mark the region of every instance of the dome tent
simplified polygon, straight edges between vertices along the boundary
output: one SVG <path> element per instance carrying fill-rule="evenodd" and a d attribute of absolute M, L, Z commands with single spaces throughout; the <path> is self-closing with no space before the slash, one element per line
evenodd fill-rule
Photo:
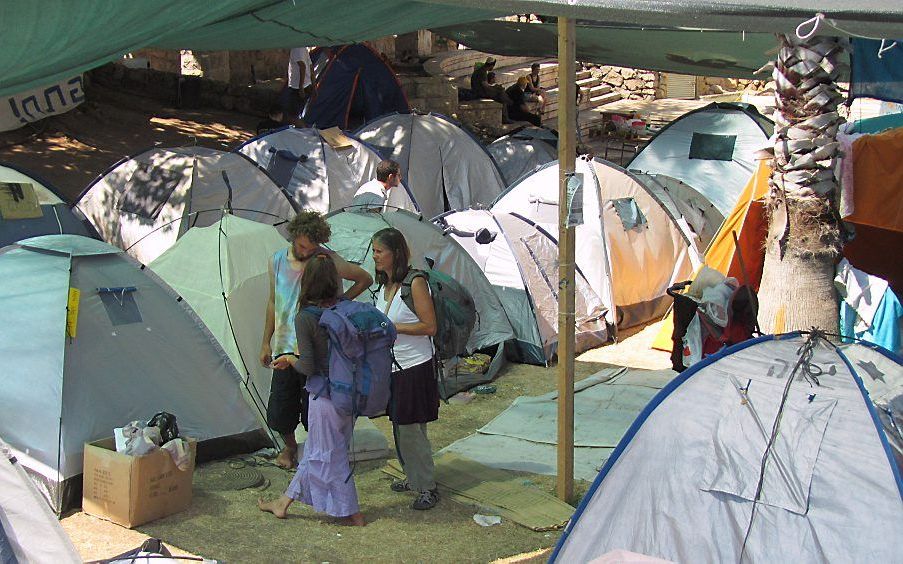
<path fill-rule="evenodd" d="M 589 160 L 583 158 L 576 160 L 576 171 L 583 180 L 583 224 L 576 227 L 576 263 L 594 291 L 606 303 L 607 321 L 621 329 L 639 325 L 664 314 L 672 302 L 665 290 L 678 281 L 687 279 L 700 262 L 694 239 L 682 219 L 674 216 L 635 175 L 611 163 L 598 159 Z M 550 233 L 558 233 L 558 165 L 556 161 L 520 180 L 501 195 L 491 208 L 496 215 L 506 212 L 515 213 L 535 223 Z"/>
<path fill-rule="evenodd" d="M 339 127 L 343 129 L 350 129 L 384 114 L 399 111 L 408 111 L 410 107 L 404 92 L 392 68 L 375 50 L 365 44 L 350 44 L 316 49 L 312 54 L 315 68 L 322 68 L 316 77 L 312 93 L 303 111 L 303 118 L 306 123 L 319 128 Z"/>
<path fill-rule="evenodd" d="M 254 412 L 260 416 L 262 424 L 266 426 L 266 412 L 272 374 L 272 369 L 261 365 L 258 359 L 264 331 L 264 317 L 270 293 L 269 265 L 275 252 L 288 246 L 287 242 L 272 226 L 226 214 L 211 226 L 192 228 L 171 247 L 147 266 L 183 298 L 214 336 L 242 377 L 244 390 Z"/>
<path fill-rule="evenodd" d="M 883 360 L 878 366 L 861 363 L 849 349 L 797 333 L 783 336 L 766 336 L 741 343 L 711 356 L 678 375 L 644 409 L 609 458 L 570 521 L 551 558 L 550 562 L 586 562 L 617 548 L 678 562 L 826 562 L 895 561 L 903 551 L 903 481 L 864 383 L 889 371 L 899 375 L 903 369 L 900 358 L 870 347 Z"/>
<path fill-rule="evenodd" d="M 396 161 L 401 165 L 402 176 L 424 216 L 430 218 L 453 209 L 460 209 L 479 204 L 488 205 L 504 190 L 505 184 L 500 171 L 483 145 L 468 131 L 445 116 L 431 113 L 425 114 L 411 112 L 390 114 L 369 122 L 355 133 L 359 138 L 375 147 L 386 157 Z"/>
<path fill-rule="evenodd" d="M 710 200 L 724 216 L 729 214 L 756 168 L 755 152 L 765 146 L 773 132 L 774 124 L 752 106 L 734 103 L 713 103 L 685 114 L 662 128 L 626 166 L 629 170 L 674 177 L 691 186 Z"/>
<path fill-rule="evenodd" d="M 464 248 L 481 268 L 494 289 L 515 333 L 515 339 L 511 345 L 509 358 L 527 363 L 544 365 L 551 361 L 557 350 L 558 334 L 558 294 L 554 282 L 558 276 L 558 246 L 556 238 L 529 220 L 512 213 L 494 213 L 488 210 L 468 209 L 444 214 L 436 218 L 436 222 L 447 227 L 446 232 Z M 609 337 L 605 316 L 606 310 L 603 300 L 595 293 L 578 267 L 576 274 L 576 319 L 575 352 L 579 353 L 605 343 Z"/>
<path fill-rule="evenodd" d="M 10 164 L 0 163 L 0 248 L 20 240 L 40 235 L 67 233 L 99 238 L 92 226 L 84 220 L 79 211 L 68 206 L 51 184 L 22 169 Z M 15 210 L 8 206 L 15 205 Z"/>
<path fill-rule="evenodd" d="M 487 149 L 503 175 L 507 186 L 511 185 L 523 176 L 532 172 L 549 162 L 557 160 L 557 137 L 555 132 L 543 128 L 531 127 L 524 127 L 497 139 L 488 145 Z"/>
<path fill-rule="evenodd" d="M 211 225 L 220 219 L 223 208 L 229 207 L 235 215 L 268 224 L 279 225 L 291 219 L 297 210 L 290 196 L 269 177 L 267 173 L 244 155 L 200 147 L 178 147 L 174 148 L 154 148 L 118 162 L 89 185 L 76 203 L 104 240 L 123 249 L 143 263 L 148 263 L 168 248 L 191 227 Z"/>
<path fill-rule="evenodd" d="M 255 450 L 269 442 L 240 392 L 241 378 L 221 347 L 187 304 L 155 275 L 118 249 L 103 242 L 75 235 L 48 235 L 25 240 L 0 250 L 0 310 L 5 314 L 0 328 L 0 432 L 57 514 L 80 503 L 84 443 L 111 436 L 113 429 L 134 420 L 147 420 L 162 409 L 176 415 L 181 434 L 198 439 L 198 460 Z"/>
<path fill-rule="evenodd" d="M 467 346 L 468 352 L 496 348 L 493 365 L 484 375 L 459 372 L 452 364 L 447 365 L 444 388 L 439 391 L 446 397 L 473 385 L 491 380 L 501 366 L 503 344 L 514 336 L 509 320 L 492 287 L 481 270 L 465 250 L 435 224 L 405 210 L 391 210 L 380 213 L 372 212 L 362 213 L 346 210 L 337 210 L 326 216 L 333 232 L 328 246 L 347 261 L 360 265 L 369 272 L 374 272 L 370 242 L 372 235 L 383 228 L 394 227 L 404 235 L 411 252 L 411 264 L 416 268 L 425 269 L 431 262 L 433 268 L 452 277 L 465 287 L 472 295 L 478 315 Z M 370 300 L 372 295 L 365 292 L 359 299 Z M 374 283 L 373 292 L 378 287 Z"/>
<path fill-rule="evenodd" d="M 376 177 L 376 167 L 382 159 L 378 153 L 366 144 L 348 134 L 336 135 L 337 129 L 325 132 L 314 128 L 297 128 L 289 126 L 252 139 L 240 146 L 236 151 L 246 156 L 266 170 L 277 184 L 290 194 L 299 208 L 316 210 L 324 213 L 349 205 L 359 187 Z M 389 204 L 416 212 L 417 208 L 404 183 L 390 191 Z"/>

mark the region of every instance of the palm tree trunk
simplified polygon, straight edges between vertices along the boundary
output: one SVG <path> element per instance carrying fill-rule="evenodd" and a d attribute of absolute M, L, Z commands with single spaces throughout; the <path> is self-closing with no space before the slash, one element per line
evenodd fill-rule
<path fill-rule="evenodd" d="M 840 223 L 836 212 L 837 184 L 835 172 L 838 147 L 836 136 L 838 127 L 843 121 L 836 111 L 843 98 L 837 89 L 838 59 L 845 46 L 839 39 L 816 36 L 802 40 L 794 36 L 780 35 L 780 49 L 773 73 L 776 85 L 775 136 L 774 155 L 767 206 L 769 225 L 760 295 L 759 321 L 763 331 L 776 333 L 815 327 L 835 334 L 838 327 L 838 304 L 833 282 L 835 261 L 840 251 Z"/>

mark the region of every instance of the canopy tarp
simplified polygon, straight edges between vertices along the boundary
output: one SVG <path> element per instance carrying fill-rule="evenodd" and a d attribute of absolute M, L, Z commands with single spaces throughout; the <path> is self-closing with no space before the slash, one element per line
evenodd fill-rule
<path fill-rule="evenodd" d="M 216 50 L 264 49 L 349 43 L 433 27 L 503 16 L 503 12 L 398 0 L 374 2 L 315 0 L 296 2 L 289 0 L 220 0 L 216 2 L 193 2 L 182 0 L 87 0 L 80 2 L 66 2 L 62 0 L 36 0 L 32 2 L 0 2 L 0 19 L 3 23 L 3 48 L 0 52 L 0 95 L 14 94 L 86 71 L 116 59 L 126 53 L 148 46 L 171 49 Z"/>
<path fill-rule="evenodd" d="M 495 0 L 487 11 L 485 0 L 368 1 L 292 0 L 223 0 L 205 3 L 180 0 L 86 0 L 78 3 L 59 0 L 35 0 L 31 2 L 0 2 L 0 17 L 4 31 L 4 47 L 0 52 L 0 95 L 17 93 L 92 69 L 132 51 L 148 46 L 205 50 L 257 49 L 348 43 L 427 28 L 447 26 L 518 13 L 536 13 L 631 25 L 704 28 L 766 33 L 792 33 L 799 24 L 822 12 L 829 20 L 819 25 L 820 34 L 844 34 L 828 24 L 832 21 L 846 32 L 875 37 L 900 37 L 903 26 L 903 3 L 877 0 L 731 0 L 719 2 L 695 0 L 650 0 L 640 3 L 629 0 Z"/>
<path fill-rule="evenodd" d="M 774 57 L 776 39 L 772 33 L 744 33 L 733 31 L 715 31 L 643 28 L 580 24 L 576 26 L 576 58 L 581 61 L 696 75 L 759 79 L 766 79 L 770 76 L 754 73 Z M 502 21 L 484 21 L 431 29 L 435 32 L 479 51 L 509 56 L 557 56 L 557 28 L 555 24 L 543 24 Z"/>
<path fill-rule="evenodd" d="M 676 27 L 716 29 L 768 33 L 794 33 L 799 25 L 821 13 L 826 17 L 817 30 L 824 35 L 846 35 L 851 33 L 872 37 L 899 38 L 903 19 L 903 3 L 877 0 L 645 0 L 641 2 L 634 0 L 492 0 L 492 9 L 515 14 L 538 14 L 575 18 L 578 24 L 582 20 L 649 27 Z M 486 6 L 486 0 L 424 0 L 431 3 L 454 5 L 463 11 Z M 803 26 L 802 33 L 808 33 L 812 26 Z M 841 30 L 828 25 L 832 22 Z"/>

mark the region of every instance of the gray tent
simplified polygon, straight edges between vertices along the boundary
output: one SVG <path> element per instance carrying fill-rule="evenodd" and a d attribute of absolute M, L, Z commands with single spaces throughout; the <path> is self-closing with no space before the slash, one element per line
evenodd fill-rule
<path fill-rule="evenodd" d="M 550 139 L 531 136 L 531 131 L 538 128 L 525 128 L 525 130 L 504 136 L 491 143 L 487 148 L 490 154 L 502 173 L 508 187 L 523 176 L 532 173 L 546 163 L 554 161 L 558 159 L 556 147 L 557 139 L 549 132 Z"/>
<path fill-rule="evenodd" d="M 866 387 L 890 374 L 898 383 L 903 369 L 900 358 L 878 350 L 852 352 L 822 339 L 793 334 L 752 339 L 705 359 L 677 376 L 647 405 L 610 456 L 570 522 L 551 558 L 553 562 L 586 562 L 617 548 L 678 562 L 898 562 L 903 551 L 903 480 Z"/>
<path fill-rule="evenodd" d="M 557 238 L 533 222 L 513 213 L 494 213 L 488 210 L 470 209 L 442 214 L 436 220 L 472 257 L 492 285 L 516 334 L 509 356 L 513 360 L 536 364 L 547 364 L 556 355 L 558 332 L 558 249 Z M 575 352 L 579 353 L 603 344 L 609 339 L 609 332 L 605 319 L 606 311 L 605 302 L 596 294 L 578 267 L 576 274 L 576 321 Z"/>
<path fill-rule="evenodd" d="M 72 564 L 82 562 L 75 547 L 48 506 L 27 475 L 25 470 L 4 441 L 0 440 L 0 563 L 49 563 Z"/>
<path fill-rule="evenodd" d="M 57 513 L 79 504 L 84 443 L 113 435 L 113 429 L 134 420 L 147 420 L 160 410 L 175 414 L 182 434 L 199 440 L 199 458 L 252 450 L 267 442 L 261 426 L 240 392 L 241 377 L 223 349 L 184 301 L 152 273 L 118 249 L 100 241 L 72 235 L 49 235 L 26 240 L 0 250 L 0 391 L 0 432 Z"/>
<path fill-rule="evenodd" d="M 682 218 L 685 222 L 680 225 L 689 236 L 698 238 L 697 246 L 701 250 L 706 249 L 724 221 L 725 216 L 707 197 L 689 185 L 675 178 L 662 174 L 655 174 L 635 173 L 635 175 L 647 188 L 668 210 L 671 217 Z"/>
<path fill-rule="evenodd" d="M 426 268 L 428 261 L 432 261 L 435 269 L 447 274 L 461 283 L 473 296 L 478 314 L 478 318 L 468 343 L 468 352 L 490 349 L 496 360 L 486 374 L 469 374 L 456 369 L 450 364 L 446 373 L 446 384 L 445 395 L 451 395 L 457 391 L 481 382 L 490 380 L 501 366 L 503 344 L 515 336 L 505 311 L 490 283 L 480 268 L 463 248 L 437 226 L 421 217 L 405 210 L 394 210 L 381 213 L 371 212 L 363 213 L 341 210 L 329 214 L 328 219 L 332 229 L 332 235 L 329 246 L 345 259 L 361 266 L 370 273 L 374 271 L 370 243 L 370 239 L 375 232 L 387 227 L 394 227 L 403 233 L 411 251 L 411 263 L 416 268 Z M 365 292 L 360 299 L 370 299 L 370 294 Z M 376 290 L 375 284 L 370 290 Z"/>
<path fill-rule="evenodd" d="M 92 182 L 85 190 L 76 204 L 106 241 L 123 249 L 146 265 L 161 254 L 191 227 L 212 225 L 221 218 L 223 208 L 230 207 L 235 216 L 279 226 L 294 216 L 297 207 L 292 199 L 265 171 L 244 155 L 199 147 L 178 147 L 174 148 L 154 148 L 120 161 Z"/>
<path fill-rule="evenodd" d="M 97 233 L 78 211 L 70 208 L 59 195 L 52 185 L 31 173 L 10 164 L 0 164 L 0 248 L 20 240 L 40 235 L 68 233 L 98 238 Z"/>
<path fill-rule="evenodd" d="M 290 126 L 270 132 L 246 142 L 236 150 L 267 170 L 271 177 L 292 196 L 299 208 L 313 209 L 324 213 L 349 205 L 357 189 L 363 184 L 376 178 L 376 167 L 382 159 L 377 152 L 366 144 L 348 134 L 340 134 L 336 128 L 324 132 L 314 128 L 296 128 Z M 417 212 L 416 204 L 405 185 L 392 189 L 389 204 Z"/>
<path fill-rule="evenodd" d="M 452 120 L 439 114 L 395 113 L 378 118 L 360 128 L 355 134 L 362 140 L 374 146 L 386 157 L 397 161 L 401 165 L 402 175 L 423 215 L 430 218 L 449 210 L 466 208 L 478 204 L 489 205 L 506 187 L 501 173 L 484 146 L 468 131 Z M 404 206 L 389 201 L 398 207 Z"/>

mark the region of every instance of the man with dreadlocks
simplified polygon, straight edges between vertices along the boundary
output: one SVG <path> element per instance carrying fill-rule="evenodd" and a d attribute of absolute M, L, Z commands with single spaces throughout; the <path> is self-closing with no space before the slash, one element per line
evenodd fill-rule
<path fill-rule="evenodd" d="M 269 265 L 270 293 L 266 311 L 264 331 L 259 360 L 263 366 L 272 368 L 273 372 L 267 408 L 267 424 L 282 435 L 285 446 L 274 461 L 279 467 L 295 468 L 298 446 L 294 435 L 299 419 L 306 430 L 308 395 L 304 388 L 303 376 L 296 371 L 289 360 L 297 358 L 299 354 L 294 322 L 298 306 L 301 277 L 310 259 L 318 254 L 326 253 L 334 260 L 338 276 L 338 294 L 342 295 L 342 278 L 354 283 L 343 295 L 352 300 L 372 284 L 372 277 L 358 266 L 351 264 L 324 247 L 331 235 L 330 225 L 321 213 L 314 211 L 302 211 L 289 223 L 288 228 L 292 243 L 290 247 L 276 252 Z"/>

